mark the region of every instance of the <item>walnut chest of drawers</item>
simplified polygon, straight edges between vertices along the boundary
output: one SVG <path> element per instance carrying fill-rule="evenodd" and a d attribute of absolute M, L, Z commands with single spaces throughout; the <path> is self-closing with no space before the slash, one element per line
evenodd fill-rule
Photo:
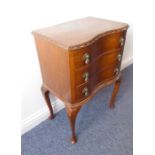
<path fill-rule="evenodd" d="M 52 106 L 49 97 L 49 93 L 52 93 L 63 101 L 65 105 L 67 114 L 70 124 L 72 135 L 71 139 L 71 143 L 74 144 L 77 140 L 75 132 L 75 125 L 76 117 L 82 106 L 90 100 L 97 92 L 99 90 L 110 84 L 114 84 L 114 89 L 112 93 L 111 101 L 109 103 L 110 108 L 114 107 L 114 103 L 119 87 L 121 79 L 120 68 L 126 36 L 126 32 L 128 28 L 128 24 L 107 20 L 91 17 L 87 17 L 62 24 L 38 30 L 32 32 L 34 36 L 38 54 L 41 70 L 43 82 L 41 89 L 46 102 L 48 107 L 50 111 L 50 119 L 54 118 Z"/>

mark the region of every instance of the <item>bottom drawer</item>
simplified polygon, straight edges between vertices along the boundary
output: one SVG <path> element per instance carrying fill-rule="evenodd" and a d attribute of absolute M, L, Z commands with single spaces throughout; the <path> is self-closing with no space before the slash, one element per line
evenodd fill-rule
<path fill-rule="evenodd" d="M 72 101 L 75 102 L 80 101 L 88 97 L 95 88 L 101 84 L 104 84 L 102 83 L 109 81 L 107 80 L 112 80 L 113 78 L 119 74 L 119 70 L 118 66 L 113 66 L 109 67 L 103 70 L 90 78 L 90 80 L 86 83 L 78 86 L 74 89 L 72 89 Z"/>

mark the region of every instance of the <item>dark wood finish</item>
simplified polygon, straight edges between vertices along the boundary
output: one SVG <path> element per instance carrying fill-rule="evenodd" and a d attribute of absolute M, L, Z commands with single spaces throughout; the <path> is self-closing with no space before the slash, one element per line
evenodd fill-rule
<path fill-rule="evenodd" d="M 46 87 L 42 85 L 41 90 L 46 103 L 50 112 L 50 114 L 49 119 L 53 119 L 54 117 L 53 109 L 51 103 L 49 95 L 49 91 Z"/>
<path fill-rule="evenodd" d="M 52 107 L 50 103 L 49 96 L 49 92 L 55 95 L 63 101 L 66 107 L 67 114 L 70 124 L 72 133 L 72 137 L 71 141 L 73 145 L 77 141 L 75 133 L 75 124 L 77 115 L 83 105 L 89 101 L 99 90 L 108 85 L 115 83 L 114 89 L 112 95 L 111 101 L 109 104 L 110 108 L 114 107 L 114 103 L 120 84 L 120 68 L 123 52 L 127 28 L 128 28 L 128 25 L 123 23 L 106 20 L 90 17 L 78 20 L 39 30 L 33 32 L 38 53 L 42 76 L 43 81 L 42 92 L 45 99 L 50 112 L 52 119 L 54 116 Z"/>

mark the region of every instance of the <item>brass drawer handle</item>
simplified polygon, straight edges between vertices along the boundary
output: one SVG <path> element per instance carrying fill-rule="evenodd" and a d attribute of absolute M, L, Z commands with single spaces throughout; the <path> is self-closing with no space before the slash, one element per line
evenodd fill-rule
<path fill-rule="evenodd" d="M 117 67 L 114 71 L 117 76 L 119 72 L 119 69 Z"/>
<path fill-rule="evenodd" d="M 117 60 L 120 61 L 121 61 L 122 55 L 120 54 L 117 55 Z"/>
<path fill-rule="evenodd" d="M 125 39 L 122 37 L 120 40 L 120 45 L 123 46 L 124 44 Z"/>
<path fill-rule="evenodd" d="M 89 73 L 87 72 L 86 71 L 83 75 L 84 81 L 87 82 L 89 78 Z"/>
<path fill-rule="evenodd" d="M 85 64 L 89 64 L 90 60 L 90 55 L 87 53 L 85 53 L 83 57 L 83 59 Z"/>
<path fill-rule="evenodd" d="M 83 96 L 88 96 L 88 88 L 86 86 L 82 91 L 82 93 L 85 95 Z"/>

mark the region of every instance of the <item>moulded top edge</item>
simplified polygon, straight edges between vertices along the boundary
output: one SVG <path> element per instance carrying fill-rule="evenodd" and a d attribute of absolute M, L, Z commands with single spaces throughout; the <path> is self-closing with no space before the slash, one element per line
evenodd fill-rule
<path fill-rule="evenodd" d="M 65 49 L 74 49 L 81 48 L 87 46 L 103 36 L 108 34 L 110 33 L 114 33 L 120 31 L 127 30 L 129 26 L 129 25 L 124 23 L 113 21 L 102 19 L 91 17 L 87 17 L 85 18 L 84 18 L 61 24 L 46 28 L 38 30 L 32 32 L 33 35 L 39 35 L 49 40 Z"/>

